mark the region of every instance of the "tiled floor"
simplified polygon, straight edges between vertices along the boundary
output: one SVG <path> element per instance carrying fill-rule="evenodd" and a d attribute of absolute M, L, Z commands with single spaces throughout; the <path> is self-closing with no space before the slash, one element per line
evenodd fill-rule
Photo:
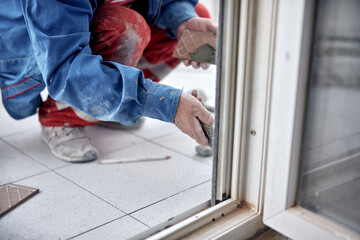
<path fill-rule="evenodd" d="M 86 131 L 94 145 L 98 147 L 102 159 L 150 155 L 171 155 L 171 159 L 160 161 L 106 165 L 100 165 L 97 161 L 81 164 L 70 164 L 54 157 L 40 138 L 41 130 L 36 116 L 18 121 L 11 119 L 1 104 L 0 112 L 0 184 L 13 183 L 38 188 L 40 192 L 10 212 L 0 218 L 0 239 L 126 239 L 163 222 L 209 200 L 211 189 L 212 158 L 203 158 L 196 155 L 195 149 L 196 143 L 178 130 L 174 125 L 146 118 L 145 124 L 138 130 L 124 131 L 112 130 L 98 126 L 87 127 Z M 215 67 L 205 71 L 180 67 L 165 79 L 164 83 L 189 91 L 192 88 L 200 88 L 207 92 L 211 103 L 214 99 L 215 77 Z"/>

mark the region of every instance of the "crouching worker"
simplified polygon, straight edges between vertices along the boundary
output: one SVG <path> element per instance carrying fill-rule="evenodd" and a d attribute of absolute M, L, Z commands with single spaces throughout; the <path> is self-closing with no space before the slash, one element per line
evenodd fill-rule
<path fill-rule="evenodd" d="M 213 117 L 199 102 L 200 96 L 183 94 L 180 90 L 158 83 L 165 75 L 178 65 L 179 61 L 171 56 L 177 43 L 177 39 L 185 29 L 216 32 L 216 26 L 208 19 L 200 17 L 209 17 L 207 10 L 195 1 L 146 0 L 104 0 L 64 0 L 60 1 L 50 0 L 43 1 L 33 0 L 0 1 L 0 83 L 3 104 L 10 115 L 16 119 L 22 119 L 36 113 L 39 108 L 39 119 L 43 129 L 42 136 L 54 155 L 66 161 L 75 162 L 95 160 L 99 153 L 84 133 L 83 126 L 96 124 L 100 121 L 115 122 L 127 126 L 133 125 L 143 116 L 175 123 L 178 128 L 201 144 L 209 144 L 199 124 L 198 119 L 209 125 L 213 124 Z M 41 101 L 40 92 L 46 87 L 50 95 L 45 102 Z M 207 65 L 200 64 L 196 62 L 187 62 L 184 64 L 206 69 Z"/>

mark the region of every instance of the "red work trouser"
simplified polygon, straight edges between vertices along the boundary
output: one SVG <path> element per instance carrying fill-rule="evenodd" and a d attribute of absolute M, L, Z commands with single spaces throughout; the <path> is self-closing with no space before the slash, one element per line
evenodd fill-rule
<path fill-rule="evenodd" d="M 95 11 L 90 27 L 92 38 L 90 42 L 90 46 L 94 55 L 101 55 L 105 61 L 112 61 L 139 68 L 144 72 L 145 77 L 158 82 L 181 62 L 177 59 L 173 58 L 172 54 L 177 44 L 177 39 L 172 39 L 166 34 L 164 29 L 153 27 L 149 28 L 144 18 L 138 13 L 115 2 L 106 2 L 106 0 L 104 5 Z M 55 126 L 76 127 L 97 124 L 97 120 L 80 111 L 75 109 L 64 103 L 56 102 L 49 95 L 47 100 L 40 105 L 39 112 L 39 120 L 42 125 L 50 127 Z M 205 6 L 199 3 L 195 9 L 197 13 L 200 17 L 210 18 L 209 12 Z"/>

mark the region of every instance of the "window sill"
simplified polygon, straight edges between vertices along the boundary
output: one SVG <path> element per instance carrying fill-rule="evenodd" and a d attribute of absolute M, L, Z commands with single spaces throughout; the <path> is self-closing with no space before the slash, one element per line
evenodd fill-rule
<path fill-rule="evenodd" d="M 253 235 L 264 226 L 262 222 L 262 216 L 257 212 L 245 206 L 240 207 L 239 203 L 234 199 L 229 199 L 213 207 L 200 212 L 185 220 L 148 238 L 149 239 L 178 239 L 184 237 L 187 239 L 233 239 L 242 239 L 247 238 Z"/>
<path fill-rule="evenodd" d="M 264 219 L 264 223 L 268 226 L 281 233 L 291 238 L 296 239 L 349 239 L 359 239 L 359 236 L 355 233 L 346 229 L 339 225 L 313 213 L 299 206 L 295 206 L 280 212 L 277 214 Z"/>

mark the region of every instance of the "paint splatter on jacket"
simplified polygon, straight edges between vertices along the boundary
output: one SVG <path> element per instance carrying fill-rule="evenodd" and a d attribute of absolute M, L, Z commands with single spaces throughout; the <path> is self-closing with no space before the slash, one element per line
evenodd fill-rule
<path fill-rule="evenodd" d="M 100 120 L 118 121 L 125 125 L 132 125 L 140 116 L 146 116 L 173 123 L 181 91 L 180 90 L 145 79 L 141 70 L 113 62 L 104 62 L 100 56 L 92 55 L 89 45 L 90 37 L 89 27 L 93 12 L 103 3 L 98 0 L 64 0 L 60 1 L 50 0 L 5 0 L 0 2 L 0 82 L 3 104 L 10 115 L 17 120 L 35 114 L 41 100 L 40 93 L 46 86 L 51 97 L 57 101 L 66 103 Z M 149 0 L 147 12 L 145 18 L 149 24 L 153 23 L 161 28 L 166 28 L 169 35 L 176 38 L 176 29 L 182 22 L 196 15 L 194 8 L 196 1 Z"/>

